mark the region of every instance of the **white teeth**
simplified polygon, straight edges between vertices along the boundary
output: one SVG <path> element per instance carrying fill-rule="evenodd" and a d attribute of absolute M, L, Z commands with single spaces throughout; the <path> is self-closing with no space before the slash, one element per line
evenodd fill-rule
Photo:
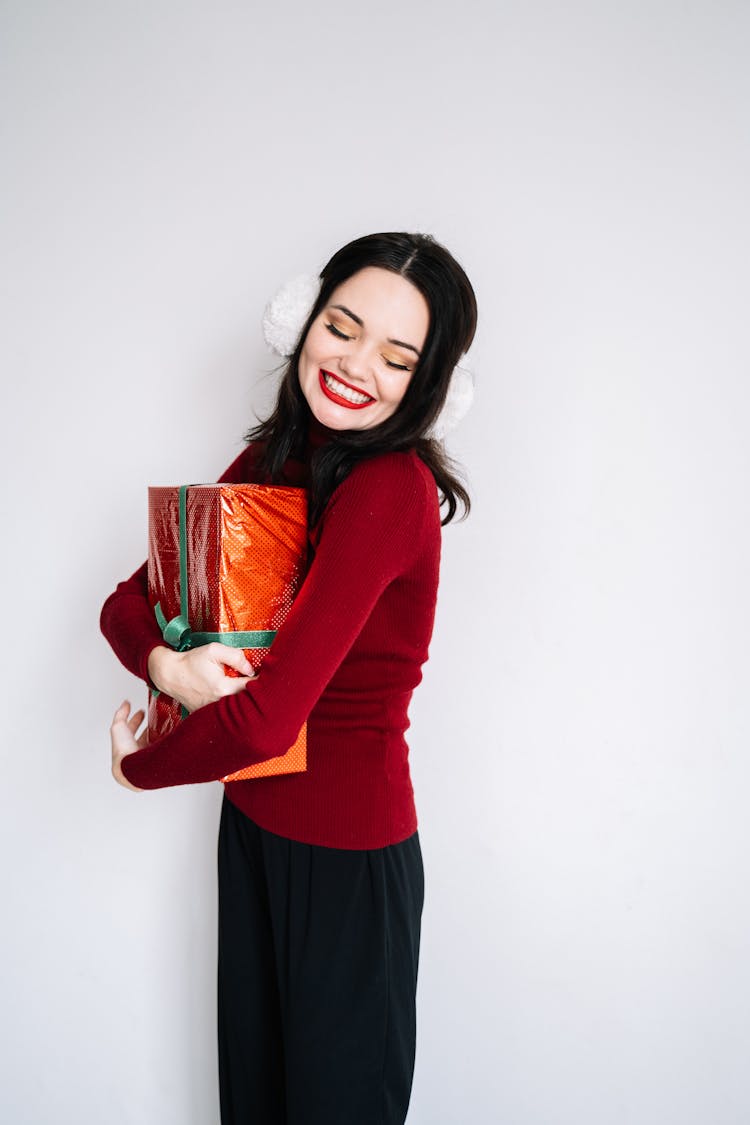
<path fill-rule="evenodd" d="M 371 400 L 371 396 L 353 390 L 341 383 L 328 373 L 324 372 L 323 375 L 326 386 L 336 394 L 346 399 L 354 404 L 362 404 Z"/>

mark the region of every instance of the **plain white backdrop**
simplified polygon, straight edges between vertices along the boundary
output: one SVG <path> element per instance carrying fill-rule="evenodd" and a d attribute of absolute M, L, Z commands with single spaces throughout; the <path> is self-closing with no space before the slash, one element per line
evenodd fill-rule
<path fill-rule="evenodd" d="M 222 3 L 6 0 L 0 7 L 2 74 L 3 490 L 2 1015 L 0 1110 L 8 1125 L 215 1125 L 215 849 L 220 785 L 129 794 L 109 778 L 108 722 L 123 696 L 141 704 L 146 690 L 119 666 L 97 630 L 102 600 L 145 557 L 146 485 L 214 479 L 242 447 L 242 434 L 274 390 L 260 325 L 264 302 L 287 277 L 317 270 L 344 241 L 375 230 L 429 230 L 462 261 L 479 296 L 476 406 L 449 444 L 468 477 L 475 504 L 469 521 L 445 529 L 440 603 L 430 658 L 412 706 L 411 757 L 426 872 L 416 1069 L 409 1125 L 745 1125 L 750 1118 L 747 1054 L 750 1020 L 749 705 L 748 360 L 750 7 L 726 0 L 578 3 Z"/>

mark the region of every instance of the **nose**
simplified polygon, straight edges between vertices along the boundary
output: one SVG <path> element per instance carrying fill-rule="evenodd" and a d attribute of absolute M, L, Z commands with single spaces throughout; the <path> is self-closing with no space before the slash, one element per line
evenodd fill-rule
<path fill-rule="evenodd" d="M 342 374 L 353 381 L 365 382 L 368 377 L 371 359 L 367 345 L 362 341 L 352 341 L 342 353 L 339 360 Z"/>

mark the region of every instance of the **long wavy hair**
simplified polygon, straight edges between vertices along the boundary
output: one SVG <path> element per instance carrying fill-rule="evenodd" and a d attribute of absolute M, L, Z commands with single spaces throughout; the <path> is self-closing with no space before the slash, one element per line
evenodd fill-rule
<path fill-rule="evenodd" d="M 246 440 L 263 444 L 259 466 L 271 482 L 280 482 L 284 463 L 290 456 L 301 456 L 312 414 L 300 387 L 298 364 L 308 330 L 340 284 L 365 267 L 380 267 L 393 271 L 413 283 L 427 301 L 430 313 L 428 333 L 422 352 L 402 400 L 394 414 L 372 428 L 336 431 L 333 439 L 317 449 L 310 463 L 310 524 L 315 525 L 334 490 L 358 462 L 385 452 L 414 449 L 432 472 L 439 490 L 441 507 L 447 508 L 441 524 L 449 523 L 461 503 L 463 519 L 470 511 L 470 499 L 456 466 L 440 442 L 427 434 L 444 404 L 453 368 L 473 341 L 477 323 L 476 297 L 467 275 L 450 253 L 430 235 L 423 233 L 385 232 L 359 237 L 339 249 L 322 268 L 320 293 L 302 330 L 295 350 L 285 365 L 275 406 L 269 417 L 247 431 Z"/>

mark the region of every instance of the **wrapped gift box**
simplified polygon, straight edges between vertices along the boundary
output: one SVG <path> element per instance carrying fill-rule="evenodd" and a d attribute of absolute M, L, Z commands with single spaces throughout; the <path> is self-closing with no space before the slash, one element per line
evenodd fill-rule
<path fill-rule="evenodd" d="M 149 487 L 148 593 L 166 643 L 180 652 L 215 640 L 242 648 L 255 669 L 259 669 L 304 577 L 307 559 L 307 506 L 304 488 L 249 484 L 204 484 L 185 487 Z M 293 746 L 283 755 L 248 767 L 225 777 L 224 782 L 306 770 L 306 728 L 304 724 Z M 169 734 L 186 714 L 179 703 L 162 693 L 151 692 L 148 710 L 149 740 Z"/>

